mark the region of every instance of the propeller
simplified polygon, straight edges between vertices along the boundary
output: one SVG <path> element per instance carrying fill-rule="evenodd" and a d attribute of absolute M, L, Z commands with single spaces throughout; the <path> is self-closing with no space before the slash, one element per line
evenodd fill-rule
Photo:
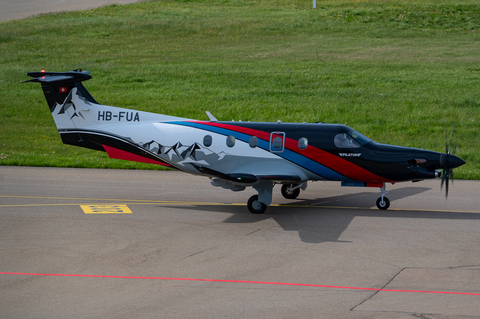
<path fill-rule="evenodd" d="M 453 168 L 457 167 L 464 164 L 465 162 L 459 158 L 453 155 L 451 155 L 452 147 L 453 134 L 454 124 L 452 124 L 450 135 L 450 142 L 448 139 L 448 129 L 445 130 L 445 153 L 440 155 L 440 159 L 439 163 L 441 168 L 443 169 L 441 185 L 441 189 L 443 190 L 443 186 L 445 183 L 446 194 L 446 198 L 448 198 L 449 182 L 451 178 L 452 182 L 452 186 L 454 181 L 454 175 Z"/>

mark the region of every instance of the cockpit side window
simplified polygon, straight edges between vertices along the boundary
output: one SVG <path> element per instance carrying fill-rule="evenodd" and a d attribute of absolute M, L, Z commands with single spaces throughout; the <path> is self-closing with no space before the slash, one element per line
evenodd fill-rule
<path fill-rule="evenodd" d="M 334 143 L 336 147 L 345 149 L 346 148 L 358 148 L 362 145 L 358 142 L 352 137 L 349 134 L 345 133 L 340 133 L 336 135 L 334 139 Z"/>

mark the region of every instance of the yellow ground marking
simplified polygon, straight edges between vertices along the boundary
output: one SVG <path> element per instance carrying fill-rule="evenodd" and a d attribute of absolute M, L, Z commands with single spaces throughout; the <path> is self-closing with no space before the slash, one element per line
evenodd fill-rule
<path fill-rule="evenodd" d="M 52 206 L 78 206 L 101 205 L 119 205 L 118 202 L 123 202 L 122 205 L 160 205 L 183 206 L 190 206 L 194 205 L 201 206 L 246 206 L 246 203 L 233 203 L 211 202 L 179 201 L 160 201 L 143 200 L 121 199 L 82 198 L 58 197 L 26 196 L 22 196 L 0 195 L 0 198 L 19 198 L 42 199 L 74 200 L 108 201 L 113 202 L 117 202 L 117 204 L 113 203 L 67 203 L 45 204 L 40 203 L 36 204 L 20 204 L 0 205 L 0 207 L 29 207 Z M 309 205 L 281 204 L 271 204 L 272 207 L 312 208 L 344 209 L 365 210 L 373 210 L 378 211 L 378 207 L 357 207 Z M 388 211 L 411 211 L 434 212 L 463 213 L 480 213 L 480 211 L 467 211 L 451 210 L 429 209 L 417 209 L 395 208 L 389 208 Z"/>
<path fill-rule="evenodd" d="M 132 214 L 132 212 L 127 205 L 122 204 L 118 205 L 95 205 L 89 204 L 91 205 L 80 205 L 85 214 Z"/>

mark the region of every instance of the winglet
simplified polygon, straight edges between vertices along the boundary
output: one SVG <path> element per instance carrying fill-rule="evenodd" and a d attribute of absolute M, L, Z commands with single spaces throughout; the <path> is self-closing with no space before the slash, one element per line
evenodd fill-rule
<path fill-rule="evenodd" d="M 219 120 L 217 119 L 208 111 L 206 111 L 206 113 L 210 120 L 211 121 L 217 122 Z"/>

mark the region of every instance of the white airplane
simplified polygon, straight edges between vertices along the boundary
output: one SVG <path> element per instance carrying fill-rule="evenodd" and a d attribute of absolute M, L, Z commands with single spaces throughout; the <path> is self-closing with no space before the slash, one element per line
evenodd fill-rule
<path fill-rule="evenodd" d="M 221 122 L 207 111 L 210 121 L 202 121 L 103 105 L 96 102 L 81 82 L 91 78 L 88 71 L 77 70 L 66 72 L 31 72 L 26 74 L 34 78 L 25 82 L 40 82 L 63 143 L 103 151 L 113 158 L 162 165 L 188 173 L 210 177 L 212 185 L 239 192 L 251 186 L 259 193 L 248 200 L 248 209 L 253 213 L 263 213 L 272 202 L 272 192 L 275 184 L 282 184 L 281 192 L 285 198 L 294 199 L 306 188 L 308 181 L 339 181 L 343 186 L 380 187 L 381 195 L 376 202 L 378 209 L 388 209 L 390 203 L 386 195 L 386 184 L 407 181 L 418 181 L 442 176 L 442 187 L 445 181 L 447 196 L 449 179 L 453 177 L 453 169 L 466 163 L 458 157 L 450 154 L 451 141 L 444 153 L 377 143 L 345 125 L 317 123 L 299 123 Z"/>

